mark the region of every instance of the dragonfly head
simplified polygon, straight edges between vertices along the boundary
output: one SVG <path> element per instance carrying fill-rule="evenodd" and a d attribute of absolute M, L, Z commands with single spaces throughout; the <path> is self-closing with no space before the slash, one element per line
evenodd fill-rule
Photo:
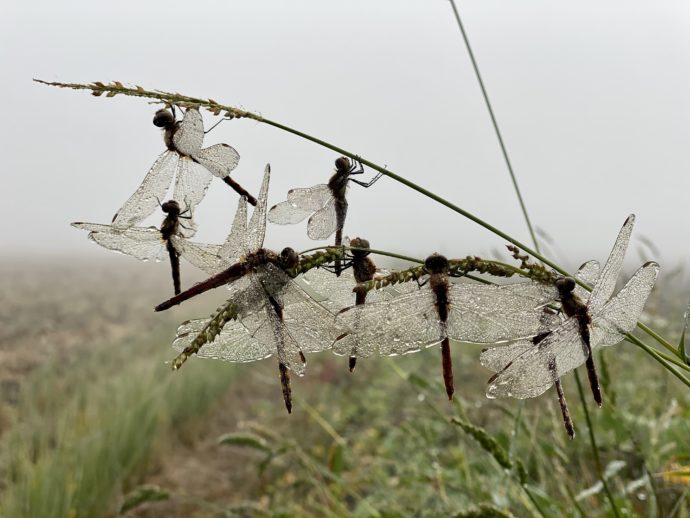
<path fill-rule="evenodd" d="M 430 274 L 447 273 L 449 268 L 448 260 L 445 256 L 435 253 L 426 258 L 424 264 L 425 268 Z"/>
<path fill-rule="evenodd" d="M 572 278 L 568 277 L 562 277 L 557 279 L 554 286 L 558 289 L 560 297 L 562 298 L 569 295 L 574 291 L 575 287 L 575 282 Z"/>
<path fill-rule="evenodd" d="M 340 172 L 345 172 L 349 171 L 351 166 L 350 161 L 347 157 L 343 156 L 342 156 L 335 160 L 335 166 L 337 171 Z"/>
<path fill-rule="evenodd" d="M 363 238 L 353 238 L 350 242 L 350 247 L 358 248 L 369 249 L 370 245 L 369 241 Z M 358 257 L 366 257 L 371 252 L 360 250 L 352 250 L 351 252 L 353 256 Z"/>
<path fill-rule="evenodd" d="M 286 247 L 281 251 L 280 256 L 280 260 L 281 266 L 285 269 L 289 269 L 293 268 L 298 265 L 299 261 L 299 257 L 295 250 L 289 247 Z"/>
<path fill-rule="evenodd" d="M 166 214 L 179 215 L 181 211 L 180 206 L 178 202 L 174 200 L 165 201 L 161 206 L 162 211 L 166 213 Z"/>
<path fill-rule="evenodd" d="M 173 125 L 175 121 L 173 114 L 169 110 L 165 109 L 159 109 L 155 114 L 153 120 L 153 124 L 160 128 L 167 128 Z"/>

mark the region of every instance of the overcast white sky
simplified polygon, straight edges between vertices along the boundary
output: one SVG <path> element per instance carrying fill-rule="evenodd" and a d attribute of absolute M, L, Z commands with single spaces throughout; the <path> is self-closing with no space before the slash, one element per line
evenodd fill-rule
<path fill-rule="evenodd" d="M 446 0 L 276 1 L 19 2 L 5 0 L 0 7 L 0 84 L 5 122 L 0 130 L 4 158 L 2 172 L 2 254 L 65 253 L 92 257 L 110 253 L 88 242 L 85 234 L 68 226 L 71 221 L 106 222 L 134 190 L 164 146 L 159 130 L 150 123 L 154 108 L 140 98 L 94 98 L 88 94 L 32 84 L 31 77 L 69 82 L 118 81 L 214 99 L 253 110 L 357 153 L 441 195 L 527 243 L 529 237 L 450 6 Z M 688 136 L 690 117 L 690 5 L 687 1 L 527 2 L 473 0 L 458 2 L 533 222 L 556 240 L 564 261 L 576 265 L 589 258 L 605 259 L 621 224 L 631 211 L 638 215 L 634 237 L 649 237 L 661 252 L 656 258 L 663 266 L 690 257 L 690 166 Z M 438 250 L 454 257 L 485 252 L 503 245 L 503 240 L 390 179 L 383 179 L 370 190 L 351 187 L 346 235 L 368 237 L 374 247 L 420 256 Z M 256 192 L 265 162 L 271 162 L 273 173 L 270 204 L 283 200 L 288 188 L 325 182 L 332 171 L 335 153 L 271 127 L 241 120 L 223 124 L 207 137 L 207 143 L 223 141 L 235 146 L 243 158 L 233 177 Z M 216 179 L 197 213 L 200 241 L 221 241 L 227 233 L 238 196 Z M 311 247 L 304 224 L 293 227 L 269 227 L 267 246 Z"/>

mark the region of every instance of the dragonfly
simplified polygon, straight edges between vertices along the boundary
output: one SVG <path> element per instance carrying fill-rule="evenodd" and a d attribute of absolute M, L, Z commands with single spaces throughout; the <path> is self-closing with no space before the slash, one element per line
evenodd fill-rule
<path fill-rule="evenodd" d="M 246 196 L 241 198 L 229 237 L 222 246 L 219 254 L 223 262 L 230 265 L 222 272 L 212 278 L 213 282 L 204 281 L 155 308 L 158 312 L 219 285 L 230 283 L 231 294 L 227 302 L 210 318 L 187 321 L 179 327 L 173 347 L 181 353 L 173 362 L 173 367 L 178 369 L 191 354 L 204 358 L 211 358 L 234 362 L 250 362 L 277 355 L 284 402 L 289 414 L 292 409 L 292 401 L 289 371 L 303 376 L 306 366 L 305 353 L 317 352 L 329 348 L 333 340 L 332 314 L 309 297 L 284 271 L 297 265 L 299 256 L 289 247 L 278 253 L 262 248 L 265 232 L 267 199 L 270 169 L 267 165 L 257 205 L 248 224 Z"/>
<path fill-rule="evenodd" d="M 543 327 L 544 331 L 535 336 L 531 340 L 523 342 L 518 353 L 517 345 L 513 343 L 515 350 L 508 347 L 496 347 L 483 350 L 481 356 L 482 365 L 496 372 L 503 370 L 515 356 L 531 347 L 535 347 L 549 335 L 554 323 L 560 324 L 560 320 L 555 320 L 552 316 L 560 313 L 550 308 L 545 306 Z M 587 297 L 587 291 L 579 285 L 569 280 L 557 279 L 555 287 L 564 307 L 579 307 Z M 554 383 L 565 428 L 570 439 L 574 439 L 575 432 L 560 378 L 554 376 Z M 596 282 L 600 272 L 600 266 L 598 262 L 593 260 L 583 264 L 575 274 L 575 278 L 590 286 Z"/>
<path fill-rule="evenodd" d="M 327 270 L 320 268 L 311 270 L 302 275 L 300 279 L 308 288 L 311 296 L 317 300 L 335 315 L 352 305 L 353 301 L 356 306 L 360 306 L 368 302 L 387 300 L 406 291 L 415 283 L 407 283 L 394 286 L 389 286 L 384 290 L 374 290 L 369 292 L 355 289 L 356 284 L 372 280 L 380 273 L 369 252 L 370 245 L 369 241 L 363 238 L 355 238 L 345 244 L 350 247 L 350 259 L 342 264 L 342 270 L 352 267 L 352 273 L 343 270 L 340 276 L 335 276 Z M 334 354 L 348 355 L 349 371 L 353 372 L 356 366 L 358 351 L 357 343 L 349 336 L 335 342 Z"/>
<path fill-rule="evenodd" d="M 172 199 L 161 204 L 161 209 L 166 215 L 159 229 L 153 226 L 147 227 L 133 227 L 122 229 L 112 225 L 78 222 L 71 223 L 73 227 L 89 231 L 88 238 L 102 247 L 131 256 L 143 261 L 161 261 L 168 257 L 171 267 L 175 295 L 181 292 L 180 269 L 180 255 L 192 264 L 208 273 L 217 273 L 218 253 L 219 255 L 221 246 L 193 242 L 188 239 L 193 233 L 194 228 L 189 207 L 182 211 L 178 202 Z"/>
<path fill-rule="evenodd" d="M 268 214 L 268 220 L 277 224 L 297 224 L 309 216 L 307 232 L 309 238 L 315 240 L 327 239 L 335 232 L 335 246 L 340 246 L 342 242 L 342 235 L 348 208 L 346 194 L 349 182 L 353 182 L 366 188 L 372 186 L 383 174 L 379 173 L 368 182 L 358 180 L 352 177 L 364 173 L 361 162 L 342 156 L 335 160 L 335 171 L 329 180 L 327 184 L 320 184 L 307 188 L 296 188 L 288 191 L 287 200 L 272 207 Z M 340 263 L 336 261 L 336 274 L 340 274 Z"/>
<path fill-rule="evenodd" d="M 333 347 L 335 351 L 341 346 L 336 343 L 347 338 L 347 346 L 356 343 L 358 357 L 370 356 L 376 352 L 382 355 L 397 355 L 411 353 L 441 342 L 442 370 L 446 393 L 451 400 L 454 390 L 450 340 L 477 343 L 493 343 L 531 337 L 553 322 L 545 322 L 543 307 L 554 299 L 552 286 L 533 282 L 505 285 L 451 284 L 448 277 L 449 262 L 447 258 L 439 254 L 433 254 L 425 259 L 424 269 L 428 277 L 420 289 L 397 296 L 391 300 L 356 306 L 340 313 L 336 318 L 336 326 L 341 330 Z"/>
<path fill-rule="evenodd" d="M 250 201 L 256 202 L 247 191 L 228 175 L 236 168 L 240 157 L 234 148 L 226 144 L 216 144 L 202 149 L 204 134 L 203 118 L 197 108 L 187 108 L 182 120 L 177 120 L 173 105 L 172 110 L 162 109 L 155 113 L 152 124 L 164 130 L 164 141 L 167 149 L 158 157 L 137 189 L 113 217 L 112 224 L 117 227 L 128 228 L 142 221 L 154 212 L 160 200 L 164 198 L 175 176 L 175 184 L 172 199 L 179 201 L 185 200 L 192 212 L 203 198 L 214 175 L 220 177 L 238 193 L 247 196 Z"/>
<path fill-rule="evenodd" d="M 595 401 L 601 407 L 602 399 L 598 379 L 592 358 L 592 350 L 601 345 L 615 345 L 624 339 L 626 334 L 633 330 L 655 283 L 660 267 L 655 261 L 648 261 L 640 267 L 617 294 L 613 295 L 634 223 L 634 215 L 630 215 L 623 225 L 610 254 L 588 297 L 584 296 L 587 302 L 576 301 L 572 304 L 563 301 L 563 310 L 567 318 L 536 344 L 529 341 L 520 341 L 504 347 L 487 349 L 480 357 L 481 363 L 498 372 L 489 381 L 487 396 L 491 398 L 502 397 L 528 398 L 540 396 L 561 377 L 584 363 L 588 365 L 588 376 Z M 571 278 L 570 283 L 564 280 L 564 287 L 575 285 Z"/>

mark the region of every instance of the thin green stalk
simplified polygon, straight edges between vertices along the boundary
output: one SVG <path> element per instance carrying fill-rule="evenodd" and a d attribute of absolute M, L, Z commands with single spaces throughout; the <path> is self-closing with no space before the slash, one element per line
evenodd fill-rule
<path fill-rule="evenodd" d="M 605 479 L 603 468 L 599 454 L 592 423 L 585 398 L 578 372 L 576 369 L 574 372 L 579 395 L 583 408 L 588 428 L 590 441 L 598 477 L 602 483 L 605 492 L 615 515 L 620 518 L 620 514 L 612 494 Z"/>
<path fill-rule="evenodd" d="M 567 271 L 535 250 L 510 236 L 482 219 L 439 196 L 381 166 L 360 157 L 346 150 L 310 135 L 277 122 L 265 118 L 260 115 L 230 106 L 223 105 L 211 99 L 201 99 L 163 91 L 148 91 L 141 87 L 129 88 L 118 82 L 110 84 L 104 84 L 99 82 L 87 84 L 51 82 L 35 79 L 35 82 L 51 86 L 81 90 L 90 90 L 93 95 L 99 96 L 105 93 L 107 97 L 113 97 L 117 95 L 123 95 L 154 99 L 164 103 L 192 106 L 201 106 L 205 107 L 214 114 L 224 113 L 228 116 L 239 118 L 247 118 L 264 123 L 301 137 L 352 159 L 357 159 L 364 165 L 412 189 L 437 202 L 479 225 L 516 246 L 564 276 L 571 276 Z M 648 334 L 664 346 L 669 343 L 643 324 L 638 324 L 642 330 Z M 586 284 L 575 280 L 582 286 L 590 289 Z"/>
<path fill-rule="evenodd" d="M 670 372 L 684 384 L 690 388 L 690 380 L 680 373 L 665 360 L 658 351 L 631 335 L 626 335 L 627 340 L 642 348 L 646 352 L 661 364 L 664 368 Z"/>
<path fill-rule="evenodd" d="M 486 105 L 500 146 L 503 157 L 509 173 L 526 223 L 536 251 L 540 252 L 537 238 L 532 225 L 515 175 L 492 107 L 471 46 L 467 35 L 461 20 L 460 15 L 454 0 L 450 0 L 451 5 L 459 28 L 467 50 Z"/>

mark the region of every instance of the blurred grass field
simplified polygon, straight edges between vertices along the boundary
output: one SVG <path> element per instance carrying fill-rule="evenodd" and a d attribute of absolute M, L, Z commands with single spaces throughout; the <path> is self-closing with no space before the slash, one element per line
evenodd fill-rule
<path fill-rule="evenodd" d="M 87 263 L 64 260 L 1 263 L 0 309 L 0 453 L 2 516 L 116 516 L 144 517 L 165 516 L 397 516 L 401 515 L 518 516 L 609 516 L 613 513 L 598 481 L 583 410 L 572 374 L 563 380 L 577 434 L 573 442 L 566 437 L 554 391 L 524 403 L 513 400 L 487 400 L 483 394 L 489 373 L 478 364 L 479 346 L 453 344 L 457 400 L 450 404 L 445 398 L 440 375 L 440 353 L 437 347 L 407 357 L 361 359 L 354 374 L 347 373 L 347 360 L 327 353 L 311 356 L 306 377 L 293 377 L 294 414 L 285 413 L 274 359 L 238 366 L 196 359 L 174 374 L 166 363 L 174 354 L 169 345 L 179 321 L 208 314 L 223 300 L 224 289 L 163 315 L 150 310 L 172 290 L 165 265 L 143 265 L 117 257 Z M 690 500 L 690 392 L 637 347 L 624 343 L 596 354 L 604 385 L 605 405 L 599 410 L 585 393 L 607 479 L 619 510 L 626 515 L 687 517 Z M 647 306 L 656 326 L 676 343 L 683 306 L 682 294 L 661 283 Z M 478 439 L 493 440 L 509 454 L 513 468 L 505 469 Z M 525 466 L 526 480 L 521 484 L 517 464 Z M 454 423 L 454 418 L 477 428 Z"/>

